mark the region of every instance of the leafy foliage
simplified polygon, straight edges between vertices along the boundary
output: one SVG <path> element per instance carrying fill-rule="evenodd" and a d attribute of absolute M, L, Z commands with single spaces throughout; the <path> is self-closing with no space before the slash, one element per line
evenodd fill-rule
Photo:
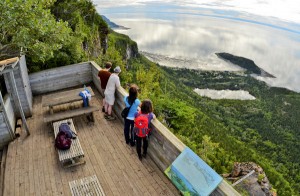
<path fill-rule="evenodd" d="M 33 0 L 21 1 L 22 0 L 12 1 L 5 0 L 0 2 L 0 7 L 1 11 L 0 15 L 1 19 L 0 24 L 0 59 L 17 56 L 21 53 L 26 54 L 29 71 L 33 72 L 49 68 L 57 67 L 89 60 L 95 60 L 105 52 L 106 46 L 106 39 L 108 32 L 108 27 L 96 10 L 94 6 L 90 0 L 80 0 L 76 1 L 66 0 L 43 0 L 37 2 Z"/>
<path fill-rule="evenodd" d="M 49 6 L 52 5 L 53 1 L 41 1 L 38 3 L 32 0 L 24 1 L 19 0 L 17 1 L 9 1 L 5 0 L 0 2 L 0 10 L 1 8 L 0 17 L 1 18 L 0 25 L 1 26 L 0 33 L 1 37 L 0 42 L 0 57 L 5 58 L 20 54 L 20 52 L 24 52 L 31 58 L 32 62 L 44 62 L 53 57 L 55 52 L 62 48 L 62 46 L 70 41 L 70 36 L 71 30 L 66 22 L 56 20 L 54 16 L 50 13 Z"/>

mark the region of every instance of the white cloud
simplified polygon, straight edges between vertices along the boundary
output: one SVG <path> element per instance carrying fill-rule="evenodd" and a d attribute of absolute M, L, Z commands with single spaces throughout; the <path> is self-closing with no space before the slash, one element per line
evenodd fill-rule
<path fill-rule="evenodd" d="M 142 5 L 150 2 L 165 3 L 163 4 L 169 3 L 184 6 L 193 6 L 198 7 L 211 8 L 225 10 L 238 11 L 261 16 L 265 16 L 278 18 L 282 20 L 291 22 L 300 23 L 300 1 L 296 0 L 234 0 L 180 0 L 182 1 L 176 0 L 155 1 L 153 0 L 112 0 L 108 1 L 100 0 L 93 0 L 94 3 L 97 4 L 99 9 L 113 7 L 131 5 Z"/>
<path fill-rule="evenodd" d="M 247 100 L 254 100 L 257 99 L 248 92 L 249 91 L 239 90 L 234 90 L 236 91 L 230 90 L 223 90 L 205 89 L 199 89 L 198 88 L 194 89 L 194 93 L 195 92 L 201 96 L 209 97 L 213 99 L 230 99 Z"/>

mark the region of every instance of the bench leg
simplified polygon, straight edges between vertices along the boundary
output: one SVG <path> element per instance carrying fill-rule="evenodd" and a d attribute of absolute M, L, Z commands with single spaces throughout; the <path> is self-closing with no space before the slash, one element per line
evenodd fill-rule
<path fill-rule="evenodd" d="M 49 106 L 50 115 L 51 114 L 55 113 L 53 111 L 53 106 Z"/>
<path fill-rule="evenodd" d="M 87 118 L 90 122 L 94 122 L 94 113 L 93 112 L 89 114 L 87 114 Z"/>
<path fill-rule="evenodd" d="M 63 162 L 62 164 L 64 168 L 67 168 L 79 165 L 84 164 L 86 163 L 84 159 L 83 161 L 83 156 L 82 158 L 76 157 L 78 158 L 73 158 L 68 160 L 68 161 Z"/>

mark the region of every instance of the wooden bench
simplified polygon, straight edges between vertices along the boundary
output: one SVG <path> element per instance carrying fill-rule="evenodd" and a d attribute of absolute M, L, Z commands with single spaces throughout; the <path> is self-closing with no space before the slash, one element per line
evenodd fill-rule
<path fill-rule="evenodd" d="M 61 120 L 66 119 L 83 115 L 87 115 L 88 116 L 90 121 L 94 122 L 94 117 L 93 112 L 101 110 L 98 108 L 100 107 L 92 106 L 87 106 L 89 107 L 84 107 L 71 110 L 69 110 L 52 114 L 47 114 L 44 118 L 44 122 L 47 123 L 53 122 Z"/>
<path fill-rule="evenodd" d="M 76 180 L 69 182 L 69 188 L 70 186 L 72 196 L 80 196 L 84 195 L 97 196 L 105 196 L 105 194 L 100 184 L 96 175 L 94 175 L 82 179 Z"/>
<path fill-rule="evenodd" d="M 46 95 L 42 97 L 42 103 L 43 107 L 49 107 L 50 114 L 54 113 L 53 112 L 53 107 L 58 105 L 67 104 L 82 100 L 82 97 L 80 96 L 79 95 L 80 92 L 84 90 L 84 88 L 78 88 L 76 89 L 75 89 L 59 92 Z M 93 98 L 95 95 L 91 87 L 86 87 L 90 93 Z"/>
<path fill-rule="evenodd" d="M 48 123 L 70 118 L 82 115 L 87 115 L 89 121 L 94 122 L 94 117 L 93 112 L 100 110 L 100 109 L 96 107 L 89 104 L 87 107 L 84 107 L 75 109 L 71 109 L 67 111 L 62 111 L 54 113 L 53 107 L 66 104 L 71 104 L 80 101 L 82 101 L 82 97 L 78 94 L 85 89 L 83 88 L 78 88 L 76 89 L 68 90 L 50 94 L 46 95 L 42 97 L 42 103 L 43 107 L 49 107 L 49 113 L 51 114 L 46 114 L 44 118 L 44 122 Z M 92 97 L 95 96 L 95 95 L 91 87 L 86 87 L 86 88 L 90 93 Z"/>
<path fill-rule="evenodd" d="M 72 139 L 72 143 L 70 149 L 66 150 L 61 150 L 57 149 L 59 157 L 59 161 L 62 163 L 63 167 L 69 167 L 85 163 L 85 161 L 81 159 L 84 157 L 84 153 L 80 144 L 79 138 L 77 137 L 76 139 Z M 77 135 L 72 119 L 68 119 L 64 120 L 56 122 L 53 123 L 54 133 L 55 139 L 59 131 L 59 127 L 61 123 L 70 123 L 69 125 L 72 131 L 76 133 Z"/>

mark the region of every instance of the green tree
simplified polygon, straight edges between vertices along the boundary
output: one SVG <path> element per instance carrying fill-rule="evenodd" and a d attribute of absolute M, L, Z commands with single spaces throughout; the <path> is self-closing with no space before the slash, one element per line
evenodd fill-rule
<path fill-rule="evenodd" d="M 66 22 L 61 21 L 57 21 L 50 11 L 49 7 L 53 4 L 54 0 L 44 0 L 40 1 L 28 0 L 25 1 L 21 0 L 12 1 L 8 0 L 4 0 L 0 2 L 0 10 L 1 8 L 0 17 L 0 58 L 2 59 L 14 56 L 18 56 L 21 52 L 25 53 L 33 62 L 44 62 L 53 57 L 55 52 L 62 48 L 64 44 L 68 43 L 70 40 L 70 36 L 71 30 Z"/>

